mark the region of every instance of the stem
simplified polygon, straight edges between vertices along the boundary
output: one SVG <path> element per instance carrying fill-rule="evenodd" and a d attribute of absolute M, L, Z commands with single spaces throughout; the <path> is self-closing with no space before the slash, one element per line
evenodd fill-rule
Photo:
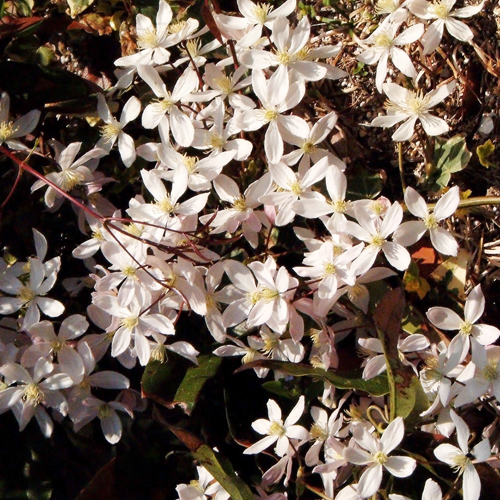
<path fill-rule="evenodd" d="M 63 190 L 61 188 L 31 167 L 22 161 L 17 158 L 13 153 L 2 146 L 0 146 L 0 152 L 15 162 L 20 168 L 20 169 L 25 170 L 51 187 L 61 195 L 66 198 L 93 217 L 101 221 L 104 221 L 104 217 L 87 207 L 78 200 Z"/>
<path fill-rule="evenodd" d="M 401 142 L 398 142 L 398 160 L 400 175 L 403 193 L 405 193 L 406 189 L 406 185 L 404 177 L 403 161 L 402 144 Z"/>

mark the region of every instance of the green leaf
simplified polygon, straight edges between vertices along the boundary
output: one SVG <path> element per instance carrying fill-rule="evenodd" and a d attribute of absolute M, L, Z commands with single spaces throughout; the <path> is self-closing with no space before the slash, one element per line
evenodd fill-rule
<path fill-rule="evenodd" d="M 293 363 L 270 360 L 258 360 L 251 363 L 246 364 L 237 370 L 237 372 L 256 367 L 262 367 L 280 371 L 287 374 L 297 377 L 302 377 L 306 376 L 328 382 L 337 388 L 342 389 L 353 389 L 363 391 L 375 396 L 380 396 L 388 394 L 389 390 L 386 374 L 379 375 L 369 380 L 365 380 L 359 377 L 349 377 L 340 375 L 334 372 L 311 367 L 306 365 Z"/>
<path fill-rule="evenodd" d="M 95 0 L 67 0 L 67 2 L 70 8 L 70 14 L 72 18 L 74 18 L 81 13 L 87 9 L 94 1 Z"/>
<path fill-rule="evenodd" d="M 157 412 L 156 415 L 160 422 L 167 426 L 190 451 L 194 459 L 200 463 L 222 486 L 229 494 L 232 500 L 254 500 L 253 494 L 250 488 L 242 479 L 237 476 L 231 463 L 225 456 L 215 451 L 203 442 L 195 435 L 181 428 L 175 427 L 168 424 Z"/>
<path fill-rule="evenodd" d="M 279 396 L 295 401 L 301 396 L 301 392 L 297 386 L 290 384 L 287 380 L 283 379 L 268 381 L 262 384 L 263 388 L 268 391 Z"/>
<path fill-rule="evenodd" d="M 192 412 L 201 391 L 206 381 L 215 375 L 220 365 L 222 358 L 210 355 L 203 355 L 198 357 L 199 366 L 195 366 L 186 359 L 172 352 L 165 363 L 155 360 L 150 361 L 144 371 L 141 382 L 143 395 L 168 408 L 178 405 L 188 414 Z"/>
<path fill-rule="evenodd" d="M 495 147 L 491 140 L 487 140 L 484 144 L 477 147 L 476 150 L 480 163 L 485 167 L 488 168 L 495 165 L 487 159 L 493 154 L 494 150 L 495 152 Z"/>
<path fill-rule="evenodd" d="M 189 367 L 175 394 L 173 404 L 179 404 L 188 415 L 192 412 L 198 397 L 206 381 L 215 375 L 222 361 L 221 357 L 210 355 L 203 355 L 198 357 L 198 366 Z"/>
<path fill-rule="evenodd" d="M 348 180 L 347 197 L 352 200 L 365 199 L 367 198 L 372 199 L 379 195 L 385 185 L 386 179 L 386 174 L 384 170 L 379 170 L 377 171 L 369 169 L 361 163 L 355 163 L 354 167 L 347 172 Z"/>
<path fill-rule="evenodd" d="M 436 138 L 435 143 L 432 172 L 430 172 L 431 182 L 434 182 L 433 190 L 439 190 L 447 186 L 450 180 L 452 173 L 458 172 L 466 167 L 471 157 L 471 153 L 467 150 L 465 138 L 461 135 L 457 135 L 450 139 Z"/>
<path fill-rule="evenodd" d="M 204 466 L 207 471 L 214 477 L 229 494 L 232 500 L 254 500 L 253 493 L 247 484 L 240 478 L 235 473 L 230 461 L 222 455 L 214 451 L 204 443 L 196 451 L 192 452 L 193 457 Z"/>
<path fill-rule="evenodd" d="M 405 314 L 405 303 L 404 292 L 399 288 L 395 288 L 385 295 L 378 307 L 374 317 L 377 328 L 377 332 L 382 345 L 386 362 L 389 392 L 390 421 L 399 416 L 404 417 L 411 426 L 418 422 L 420 413 L 428 408 L 429 403 L 418 378 L 411 367 L 402 364 L 397 346 L 401 331 L 403 318 Z"/>

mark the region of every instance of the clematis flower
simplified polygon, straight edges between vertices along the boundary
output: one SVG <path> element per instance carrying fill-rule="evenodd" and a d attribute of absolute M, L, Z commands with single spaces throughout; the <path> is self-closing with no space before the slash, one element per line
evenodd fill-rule
<path fill-rule="evenodd" d="M 404 223 L 394 232 L 394 241 L 404 246 L 409 246 L 421 239 L 428 229 L 432 244 L 441 254 L 456 256 L 458 249 L 458 244 L 451 234 L 443 228 L 439 227 L 438 223 L 443 220 L 449 217 L 456 211 L 460 199 L 458 186 L 454 186 L 437 202 L 433 213 L 429 213 L 429 209 L 421 195 L 411 187 L 408 187 L 405 192 L 405 203 L 412 214 L 421 219 L 420 221 L 412 221 Z"/>
<path fill-rule="evenodd" d="M 380 27 L 375 30 L 368 38 L 359 42 L 361 44 L 373 45 L 357 57 L 358 60 L 366 64 L 371 65 L 377 63 L 376 78 L 376 86 L 379 92 L 382 92 L 382 87 L 387 75 L 387 62 L 390 57 L 395 67 L 408 77 L 413 78 L 417 76 L 416 70 L 409 56 L 401 49 L 398 46 L 408 45 L 418 40 L 424 32 L 424 25 L 420 23 L 412 26 L 404 31 L 396 37 L 397 32 L 401 23 L 383 23 Z"/>
<path fill-rule="evenodd" d="M 381 116 L 377 117 L 371 122 L 371 126 L 391 127 L 396 124 L 405 120 L 402 126 L 398 128 L 391 138 L 395 141 L 405 141 L 410 139 L 413 134 L 416 123 L 419 119 L 425 132 L 429 135 L 434 136 L 443 134 L 448 132 L 449 128 L 445 121 L 442 119 L 430 114 L 429 110 L 441 102 L 452 92 L 455 87 L 455 82 L 454 80 L 426 94 L 421 91 L 416 91 L 408 90 L 394 83 L 387 83 L 383 84 L 383 90 L 389 99 L 385 106 L 388 112 L 387 116 Z"/>
<path fill-rule="evenodd" d="M 153 91 L 157 98 L 150 104 L 145 109 L 142 116 L 142 125 L 146 128 L 151 129 L 156 127 L 162 122 L 168 122 L 173 136 L 176 142 L 184 147 L 189 147 L 193 141 L 194 137 L 194 128 L 191 119 L 178 108 L 178 104 L 184 102 L 193 91 L 195 91 L 198 85 L 198 79 L 195 71 L 190 67 L 186 68 L 182 75 L 178 80 L 171 93 L 167 88 L 156 69 L 151 66 L 138 66 L 138 72 L 141 77 L 149 86 Z"/>
<path fill-rule="evenodd" d="M 0 99 L 0 145 L 4 143 L 10 148 L 16 150 L 27 150 L 26 146 L 17 140 L 19 138 L 27 135 L 31 133 L 37 125 L 41 114 L 39 110 L 33 110 L 20 118 L 13 122 L 9 120 L 10 98 L 6 92 L 2 92 Z"/>
<path fill-rule="evenodd" d="M 359 465 L 369 465 L 361 476 L 356 491 L 360 497 L 365 498 L 375 495 L 381 485 L 383 468 L 396 477 L 407 477 L 412 474 L 416 466 L 416 462 L 413 458 L 401 456 L 387 456 L 390 452 L 396 448 L 404 437 L 404 425 L 402 417 L 397 417 L 386 428 L 380 440 L 375 437 L 361 425 L 355 425 L 352 430 L 354 439 L 361 448 L 348 447 L 344 453 L 346 460 L 351 463 Z"/>
<path fill-rule="evenodd" d="M 34 416 L 38 422 L 43 433 L 48 438 L 53 432 L 53 423 L 44 407 L 56 408 L 63 415 L 67 414 L 68 405 L 60 390 L 71 387 L 74 383 L 70 376 L 64 373 L 58 373 L 50 375 L 54 369 L 54 365 L 50 363 L 44 358 L 40 358 L 35 365 L 33 371 L 33 377 L 21 364 L 9 363 L 0 368 L 0 372 L 5 378 L 7 385 L 18 383 L 0 391 L 0 413 L 10 408 L 15 409 L 15 405 L 21 404 L 22 408 L 18 414 L 14 411 L 18 419 L 21 432 Z"/>
<path fill-rule="evenodd" d="M 289 439 L 307 440 L 309 436 L 309 432 L 303 427 L 299 425 L 295 425 L 302 415 L 304 411 L 305 403 L 305 398 L 302 396 L 283 423 L 281 409 L 274 400 L 269 400 L 267 404 L 268 410 L 269 420 L 263 419 L 259 419 L 253 422 L 252 426 L 254 431 L 266 436 L 242 452 L 245 454 L 256 454 L 261 452 L 276 442 L 275 453 L 281 457 L 287 453 L 289 445 Z"/>
<path fill-rule="evenodd" d="M 69 192 L 76 187 L 85 184 L 92 182 L 94 178 L 93 173 L 98 163 L 98 159 L 106 155 L 107 151 L 97 148 L 92 149 L 75 161 L 76 156 L 81 148 L 82 142 L 77 142 L 73 143 L 61 150 L 62 145 L 56 142 L 54 145 L 56 149 L 56 162 L 61 171 L 47 174 L 46 178 L 54 183 L 65 192 Z M 45 203 L 49 208 L 58 207 L 57 202 L 62 200 L 62 195 L 48 185 L 44 198 Z M 47 185 L 42 179 L 34 183 L 31 189 L 31 193 Z"/>
<path fill-rule="evenodd" d="M 423 37 L 422 42 L 424 46 L 424 54 L 432 53 L 438 46 L 443 36 L 444 28 L 454 37 L 459 40 L 467 42 L 472 40 L 473 34 L 469 27 L 464 23 L 455 19 L 470 17 L 480 12 L 484 5 L 484 1 L 479 4 L 458 9 L 451 11 L 457 0 L 439 0 L 431 3 L 426 0 L 413 0 L 408 7 L 411 12 L 416 16 L 422 19 L 431 20 L 435 20 L 429 27 Z"/>
<path fill-rule="evenodd" d="M 470 293 L 466 300 L 464 310 L 464 320 L 462 320 L 458 314 L 448 308 L 440 307 L 432 307 L 427 312 L 428 319 L 437 327 L 444 330 L 458 330 L 458 334 L 452 339 L 448 348 L 448 355 L 451 365 L 460 363 L 464 359 L 468 352 L 471 343 L 470 336 L 483 345 L 488 345 L 493 343 L 500 335 L 500 330 L 496 327 L 484 324 L 475 324 L 483 314 L 485 306 L 485 299 L 479 284 Z"/>
<path fill-rule="evenodd" d="M 285 17 L 292 13 L 296 6 L 296 0 L 287 0 L 275 10 L 270 3 L 260 3 L 256 4 L 248 0 L 237 0 L 239 11 L 244 17 L 229 16 L 220 14 L 216 16 L 216 20 L 219 27 L 224 36 L 238 40 L 238 45 L 243 48 L 249 47 L 254 44 L 261 38 L 263 27 L 271 28 L 276 20 L 281 17 Z"/>
<path fill-rule="evenodd" d="M 98 94 L 98 111 L 99 117 L 106 123 L 101 129 L 102 136 L 95 148 L 103 149 L 109 152 L 113 147 L 118 139 L 118 149 L 123 162 L 126 167 L 130 167 L 136 158 L 135 145 L 131 136 L 123 132 L 123 128 L 130 122 L 136 119 L 140 112 L 141 106 L 139 99 L 133 96 L 128 100 L 123 109 L 119 121 L 114 118 L 111 113 L 104 97 L 102 94 Z"/>
<path fill-rule="evenodd" d="M 424 489 L 422 495 L 422 500 L 442 500 L 442 494 L 441 490 L 439 486 L 436 482 L 431 479 L 428 479 L 425 484 Z M 396 494 L 389 494 L 389 500 L 412 500 L 407 497 L 402 495 Z"/>
<path fill-rule="evenodd" d="M 439 445 L 434 451 L 435 456 L 441 461 L 451 466 L 459 475 L 463 475 L 463 500 L 478 500 L 481 489 L 481 483 L 479 475 L 476 470 L 473 463 L 483 462 L 490 457 L 491 453 L 489 440 L 485 438 L 470 451 L 468 445 L 470 434 L 467 424 L 453 411 L 451 411 L 451 417 L 456 426 L 459 448 L 447 443 Z"/>

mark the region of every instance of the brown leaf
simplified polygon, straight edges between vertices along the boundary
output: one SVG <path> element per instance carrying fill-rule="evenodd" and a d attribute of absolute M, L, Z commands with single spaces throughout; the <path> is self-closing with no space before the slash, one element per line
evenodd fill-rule
<path fill-rule="evenodd" d="M 395 288 L 386 294 L 378 305 L 375 312 L 374 317 L 375 322 L 378 328 L 384 332 L 387 344 L 386 349 L 389 356 L 394 359 L 399 359 L 397 347 L 397 344 L 401 330 L 401 325 L 405 310 L 406 303 L 405 302 L 404 291 L 400 288 Z"/>

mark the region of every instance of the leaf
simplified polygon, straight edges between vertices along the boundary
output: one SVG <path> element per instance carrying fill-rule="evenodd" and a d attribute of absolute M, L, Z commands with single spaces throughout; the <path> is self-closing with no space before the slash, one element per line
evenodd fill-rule
<path fill-rule="evenodd" d="M 484 144 L 477 147 L 476 150 L 480 163 L 485 167 L 488 168 L 495 165 L 487 159 L 493 154 L 494 150 L 495 152 L 495 147 L 491 140 L 487 140 Z"/>
<path fill-rule="evenodd" d="M 419 269 L 416 263 L 412 260 L 409 266 L 404 275 L 403 280 L 405 286 L 405 290 L 411 292 L 417 293 L 420 299 L 423 299 L 430 289 L 429 283 L 423 278 L 419 277 Z"/>
<path fill-rule="evenodd" d="M 430 277 L 438 283 L 442 283 L 443 281 L 448 291 L 453 292 L 461 300 L 466 300 L 465 288 L 471 255 L 466 249 L 460 249 L 456 257 L 451 257 L 446 260 L 436 268 Z"/>
<path fill-rule="evenodd" d="M 222 455 L 214 451 L 208 446 L 204 444 L 192 453 L 193 457 L 204 466 L 207 471 L 217 480 L 230 496 L 231 500 L 254 500 L 253 493 L 247 484 L 240 478 L 235 473 L 230 461 Z"/>
<path fill-rule="evenodd" d="M 436 138 L 435 144 L 432 171 L 430 173 L 431 183 L 434 183 L 432 190 L 438 191 L 448 185 L 452 173 L 458 172 L 466 167 L 471 157 L 471 153 L 467 150 L 465 138 L 461 135 L 457 135 L 450 139 Z"/>
<path fill-rule="evenodd" d="M 206 381 L 215 375 L 222 361 L 221 357 L 209 355 L 203 355 L 198 357 L 198 366 L 189 367 L 186 374 L 178 388 L 175 394 L 173 404 L 179 404 L 188 415 L 191 414 L 197 399 Z"/>
<path fill-rule="evenodd" d="M 84 11 L 92 4 L 94 0 L 67 0 L 67 2 L 70 8 L 70 15 L 73 19 L 78 15 Z"/>
<path fill-rule="evenodd" d="M 389 397 L 390 417 L 391 421 L 398 416 L 405 418 L 411 424 L 417 424 L 420 414 L 427 408 L 429 403 L 418 378 L 411 367 L 402 364 L 397 346 L 405 313 L 406 306 L 403 289 L 397 288 L 387 293 L 380 303 L 374 316 L 379 338 L 382 344 L 386 361 L 389 390 Z"/>
<path fill-rule="evenodd" d="M 258 360 L 251 363 L 247 363 L 237 370 L 236 372 L 258 367 L 262 367 L 280 371 L 292 376 L 301 377 L 307 376 L 327 382 L 340 389 L 353 389 L 363 391 L 375 396 L 381 396 L 387 394 L 389 390 L 385 374 L 380 375 L 369 380 L 365 380 L 357 377 L 348 377 L 339 375 L 334 372 L 311 367 L 306 365 L 272 360 Z"/>
<path fill-rule="evenodd" d="M 254 500 L 254 496 L 248 485 L 242 479 L 237 476 L 231 463 L 226 457 L 212 449 L 193 434 L 180 428 L 169 425 L 162 417 L 161 422 L 168 427 L 170 431 L 174 433 L 190 451 L 194 459 L 197 461 L 217 480 L 230 496 L 232 500 Z"/>
<path fill-rule="evenodd" d="M 192 411 L 206 381 L 215 375 L 220 365 L 222 358 L 210 355 L 198 356 L 199 366 L 194 366 L 184 358 L 174 353 L 169 353 L 169 357 L 166 363 L 155 360 L 149 362 L 144 371 L 141 382 L 143 395 L 168 408 L 172 408 L 178 405 L 189 415 Z"/>
<path fill-rule="evenodd" d="M 368 198 L 372 199 L 379 195 L 385 184 L 387 177 L 384 170 L 373 170 L 369 169 L 359 162 L 355 162 L 354 168 L 348 170 L 347 175 L 349 180 L 348 185 L 348 190 L 347 194 L 349 199 L 355 200 Z"/>
<path fill-rule="evenodd" d="M 276 380 L 268 381 L 262 384 L 263 388 L 268 391 L 279 396 L 295 401 L 300 397 L 301 391 L 295 386 L 290 386 L 289 382 L 285 379 Z"/>

